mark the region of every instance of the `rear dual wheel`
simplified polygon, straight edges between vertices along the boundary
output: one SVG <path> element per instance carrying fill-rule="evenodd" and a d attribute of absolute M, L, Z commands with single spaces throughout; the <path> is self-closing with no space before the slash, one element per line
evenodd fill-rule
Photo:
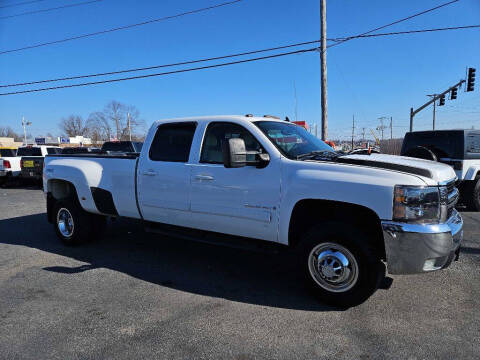
<path fill-rule="evenodd" d="M 65 245 L 71 246 L 86 242 L 93 239 L 101 234 L 106 224 L 106 217 L 92 214 L 85 211 L 76 200 L 70 199 L 63 199 L 57 201 L 54 206 L 54 225 L 57 236 Z"/>

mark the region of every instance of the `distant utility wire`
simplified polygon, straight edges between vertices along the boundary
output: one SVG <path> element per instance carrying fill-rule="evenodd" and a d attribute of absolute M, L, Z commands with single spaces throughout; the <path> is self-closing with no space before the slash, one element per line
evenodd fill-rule
<path fill-rule="evenodd" d="M 77 3 L 55 7 L 44 9 L 32 11 L 21 13 L 5 16 L 1 16 L 0 19 L 4 19 L 17 17 L 34 14 L 47 12 L 61 9 L 80 6 L 98 2 L 103 1 L 101 0 L 91 0 L 93 1 L 89 1 Z"/>
<path fill-rule="evenodd" d="M 375 28 L 363 33 L 359 34 L 354 37 L 347 38 L 329 46 L 329 47 L 333 47 L 350 40 L 356 38 L 360 37 L 396 24 L 406 21 L 419 16 L 425 14 L 457 2 L 460 0 L 453 0 L 448 2 L 447 2 L 432 8 L 413 14 L 407 17 L 403 18 L 382 26 Z"/>
<path fill-rule="evenodd" d="M 480 28 L 480 24 L 478 25 L 471 25 L 451 27 L 440 28 L 426 29 L 413 30 L 393 32 L 363 35 L 359 35 L 341 38 L 333 38 L 328 40 L 333 41 L 342 41 L 340 42 L 346 41 L 357 38 L 364 38 L 377 37 L 397 35 L 412 34 L 417 33 L 434 32 L 439 31 L 456 30 L 476 28 Z M 333 44 L 328 47 L 330 47 L 337 44 Z"/>
<path fill-rule="evenodd" d="M 142 71 L 175 66 L 185 65 L 229 58 L 255 54 L 258 53 L 267 52 L 305 45 L 317 43 L 320 41 L 318 40 L 305 42 L 292 44 L 281 46 L 239 53 L 220 56 L 200 59 L 180 62 L 174 63 L 151 66 L 138 68 L 115 71 L 92 74 L 74 76 L 52 79 L 43 80 L 12 84 L 0 85 L 0 88 L 12 87 L 30 85 L 52 82 L 71 80 L 94 77 L 119 74 L 124 73 Z"/>
<path fill-rule="evenodd" d="M 143 75 L 99 81 L 66 85 L 44 88 L 4 93 L 0 93 L 0 96 L 46 91 L 58 89 L 69 88 L 109 83 L 118 82 L 137 79 L 161 76 L 207 69 L 213 68 L 217 68 L 232 65 L 281 57 L 291 55 L 317 51 L 317 47 L 313 48 L 305 49 L 282 53 L 260 57 L 236 61 L 224 63 L 191 68 L 177 70 L 166 72 Z"/>
<path fill-rule="evenodd" d="M 72 80 L 95 77 L 113 75 L 125 73 L 143 71 L 161 68 L 177 66 L 224 59 L 278 50 L 312 44 L 319 43 L 320 39 L 319 40 L 311 41 L 291 44 L 269 48 L 256 50 L 220 56 L 186 61 L 174 63 L 157 65 L 152 66 L 129 69 L 91 74 L 79 75 L 50 79 L 17 83 L 0 85 L 0 88 L 14 87 L 39 84 L 43 83 L 63 81 Z M 398 32 L 373 34 L 367 35 L 359 35 L 341 38 L 328 39 L 334 41 L 341 41 L 345 39 L 362 38 L 399 35 L 417 33 L 421 33 L 439 31 L 454 30 L 476 28 L 480 28 L 480 23 L 479 25 L 475 25 L 452 27 L 445 28 L 425 29 L 414 30 Z"/>
<path fill-rule="evenodd" d="M 138 23 L 123 26 L 104 30 L 100 31 L 57 40 L 36 44 L 14 49 L 0 51 L 0 55 L 3 54 L 21 51 L 29 49 L 41 47 L 85 38 L 113 32 L 132 28 L 149 24 L 163 21 L 184 16 L 198 13 L 207 11 L 241 2 L 242 0 L 234 0 L 232 1 L 225 2 L 207 7 L 197 9 L 172 15 L 154 19 Z"/>
<path fill-rule="evenodd" d="M 34 0 L 30 1 L 23 2 L 17 3 L 15 3 L 7 5 L 0 6 L 0 8 L 5 8 L 18 6 L 23 5 L 34 3 L 41 2 L 45 1 L 46 0 Z"/>

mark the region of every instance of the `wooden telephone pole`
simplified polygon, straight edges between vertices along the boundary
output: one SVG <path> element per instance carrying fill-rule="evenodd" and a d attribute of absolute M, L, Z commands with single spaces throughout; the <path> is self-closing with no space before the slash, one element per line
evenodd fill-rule
<path fill-rule="evenodd" d="M 322 129 L 321 133 L 323 141 L 327 140 L 328 134 L 327 106 L 327 76 L 326 53 L 326 44 L 327 40 L 326 35 L 326 0 L 320 0 L 321 33 L 320 57 L 321 63 L 321 115 Z"/>

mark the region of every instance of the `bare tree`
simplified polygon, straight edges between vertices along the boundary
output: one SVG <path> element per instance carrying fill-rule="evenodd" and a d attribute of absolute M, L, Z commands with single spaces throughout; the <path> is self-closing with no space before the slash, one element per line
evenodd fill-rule
<path fill-rule="evenodd" d="M 10 127 L 0 127 L 0 137 L 5 137 L 14 138 L 14 141 L 23 141 L 23 138 L 18 134 Z"/>
<path fill-rule="evenodd" d="M 94 142 L 96 137 L 102 140 L 110 140 L 110 138 L 114 137 L 119 140 L 128 140 L 131 132 L 133 139 L 143 138 L 145 132 L 144 121 L 140 119 L 140 114 L 138 110 L 135 106 L 127 105 L 121 103 L 117 101 L 112 101 L 106 105 L 103 111 L 90 114 L 89 119 L 87 123 L 90 130 L 90 136 Z"/>
<path fill-rule="evenodd" d="M 72 137 L 79 136 L 77 135 L 83 136 L 87 135 L 89 131 L 87 124 L 80 116 L 75 115 L 71 115 L 66 118 L 62 119 L 59 125 L 60 128 L 67 136 Z"/>

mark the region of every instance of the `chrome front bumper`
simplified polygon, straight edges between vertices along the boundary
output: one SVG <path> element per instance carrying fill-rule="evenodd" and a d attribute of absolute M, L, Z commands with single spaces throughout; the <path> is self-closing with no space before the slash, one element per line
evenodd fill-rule
<path fill-rule="evenodd" d="M 460 245 L 463 238 L 463 221 L 459 213 L 453 209 L 453 213 L 446 223 L 438 224 L 412 224 L 389 221 L 382 221 L 383 232 L 385 244 L 386 257 L 388 270 L 389 274 L 409 274 L 420 273 L 442 269 L 448 267 L 452 261 L 458 257 Z"/>

